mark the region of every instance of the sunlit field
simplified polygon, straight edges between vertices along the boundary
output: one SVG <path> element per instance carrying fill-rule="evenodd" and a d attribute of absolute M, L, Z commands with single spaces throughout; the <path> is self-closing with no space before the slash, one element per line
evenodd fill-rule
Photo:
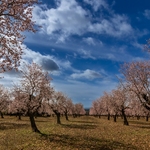
<path fill-rule="evenodd" d="M 40 117 L 36 118 L 36 122 L 38 127 L 42 134 L 34 133 L 31 130 L 29 122 L 28 117 L 22 117 L 22 121 L 18 121 L 16 117 L 4 116 L 6 118 L 0 120 L 0 150 L 150 150 L 150 122 L 146 122 L 144 118 L 138 120 L 135 118 L 129 119 L 129 126 L 124 126 L 122 118 L 118 118 L 117 123 L 113 122 L 113 117 L 109 122 L 106 117 L 98 118 L 90 116 L 85 116 L 74 118 L 71 116 L 69 117 L 70 121 L 65 121 L 65 117 L 61 117 L 62 125 L 57 125 L 54 117 Z"/>

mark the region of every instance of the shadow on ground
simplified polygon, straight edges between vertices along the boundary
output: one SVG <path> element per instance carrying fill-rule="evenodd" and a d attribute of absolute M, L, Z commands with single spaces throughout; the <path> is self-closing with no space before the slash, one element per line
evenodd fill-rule
<path fill-rule="evenodd" d="M 150 126 L 146 126 L 142 125 L 144 126 L 138 125 L 129 125 L 135 128 L 139 128 L 146 129 L 150 129 Z"/>
<path fill-rule="evenodd" d="M 45 140 L 48 140 L 49 142 L 53 142 L 60 146 L 65 146 L 69 148 L 67 149 L 71 149 L 86 150 L 84 149 L 89 150 L 118 150 L 122 149 L 127 150 L 136 150 L 138 149 L 134 146 L 129 144 L 127 146 L 126 144 L 115 141 L 112 141 L 104 139 L 96 139 L 98 138 L 76 136 L 64 135 L 50 134 L 52 135 L 41 134 L 41 138 Z"/>
<path fill-rule="evenodd" d="M 145 125 L 149 125 L 150 127 L 150 122 L 146 122 L 145 120 L 145 122 L 137 121 L 128 121 L 133 124 Z"/>
<path fill-rule="evenodd" d="M 130 126 L 137 127 L 137 128 L 150 129 L 150 122 L 146 122 L 134 121 L 130 121 Z"/>
<path fill-rule="evenodd" d="M 87 124 L 62 124 L 61 123 L 62 127 L 67 128 L 72 128 L 85 130 L 88 129 L 94 129 L 98 126 L 95 125 Z"/>
<path fill-rule="evenodd" d="M 91 121 L 71 121 L 69 122 L 81 123 L 90 123 L 88 124 L 93 123 L 97 124 L 97 122 Z"/>
<path fill-rule="evenodd" d="M 0 130 L 14 129 L 22 128 L 29 127 L 29 124 L 15 123 L 11 123 L 5 122 L 7 123 L 0 123 Z"/>

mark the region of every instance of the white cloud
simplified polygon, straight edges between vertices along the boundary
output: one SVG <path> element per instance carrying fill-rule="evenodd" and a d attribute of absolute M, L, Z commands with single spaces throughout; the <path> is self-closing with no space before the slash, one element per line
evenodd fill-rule
<path fill-rule="evenodd" d="M 97 39 L 90 37 L 86 37 L 88 38 L 83 38 L 83 42 L 84 42 L 91 46 L 97 46 L 95 45 L 102 46 L 103 44 L 103 42 Z"/>
<path fill-rule="evenodd" d="M 132 43 L 133 46 L 142 50 L 143 50 L 144 47 L 143 44 L 141 44 L 136 41 Z"/>
<path fill-rule="evenodd" d="M 91 37 L 87 37 L 89 38 L 83 38 L 83 41 L 87 43 L 89 45 L 96 45 L 96 44 L 93 38 Z"/>
<path fill-rule="evenodd" d="M 22 57 L 22 61 L 20 62 L 24 62 L 29 63 L 34 62 L 40 65 L 45 70 L 50 72 L 51 74 L 56 75 L 60 75 L 62 71 L 68 70 L 77 71 L 75 72 L 79 71 L 77 70 L 70 65 L 72 65 L 70 61 L 69 60 L 59 59 L 54 56 L 50 55 L 43 55 L 38 52 L 32 51 L 32 50 L 28 48 L 24 45 L 25 46 L 24 51 L 24 55 Z"/>
<path fill-rule="evenodd" d="M 21 77 L 19 72 L 14 70 L 10 71 L 0 74 L 2 75 L 0 76 L 4 77 L 0 79 L 2 85 L 3 85 L 8 88 L 11 88 L 13 84 L 19 84 L 20 78 Z"/>
<path fill-rule="evenodd" d="M 70 70 L 77 72 L 79 71 L 77 70 L 72 67 L 70 62 L 66 60 L 57 59 L 56 57 L 49 55 L 43 55 L 38 52 L 33 51 L 27 47 L 25 46 L 27 45 L 22 45 L 23 47 L 24 55 L 23 53 L 22 58 L 20 63 L 20 67 L 17 69 L 23 68 L 24 63 L 30 64 L 32 62 L 36 63 L 41 66 L 44 70 L 49 72 L 51 75 L 58 76 L 61 74 L 62 74 L 63 71 Z M 2 84 L 3 84 L 8 87 L 12 86 L 13 83 L 17 83 L 20 76 L 20 73 L 14 70 L 11 71 L 0 74 L 2 75 L 0 76 L 5 78 L 0 79 Z"/>
<path fill-rule="evenodd" d="M 87 79 L 92 80 L 97 78 L 101 78 L 102 77 L 101 74 L 95 71 L 88 69 L 83 72 L 77 73 L 73 73 L 71 76 L 71 78 L 76 79 Z"/>
<path fill-rule="evenodd" d="M 56 0 L 56 2 L 60 2 L 57 4 L 57 8 L 45 9 L 45 10 L 41 8 L 38 6 L 35 7 L 33 11 L 33 20 L 35 20 L 37 25 L 42 25 L 43 29 L 46 33 L 50 35 L 56 32 L 57 32 L 62 35 L 59 40 L 63 42 L 64 38 L 72 34 L 78 34 L 78 35 L 82 34 L 87 27 L 89 23 L 89 21 L 86 16 L 87 16 L 87 12 L 80 6 L 78 4 L 75 0 L 59 0 L 61 1 Z"/>
<path fill-rule="evenodd" d="M 126 15 L 120 15 L 116 14 L 108 8 L 108 4 L 103 0 L 83 0 L 87 3 L 93 6 L 93 7 L 96 11 L 99 7 L 103 6 L 106 11 L 108 12 L 109 16 L 109 17 L 104 15 L 102 12 L 101 17 L 102 18 L 92 18 L 92 12 L 88 11 L 81 6 L 75 1 L 77 0 L 54 0 L 57 4 L 56 8 L 50 8 L 44 7 L 44 10 L 41 6 L 36 6 L 33 11 L 33 20 L 37 22 L 35 23 L 42 26 L 42 32 L 48 35 L 51 35 L 50 39 L 55 39 L 57 43 L 64 43 L 69 36 L 73 35 L 77 35 L 81 36 L 85 33 L 92 32 L 98 34 L 103 34 L 114 37 L 118 37 L 118 38 L 134 34 L 134 30 L 131 26 Z M 97 20 L 96 22 L 94 21 Z"/>
<path fill-rule="evenodd" d="M 84 2 L 91 5 L 96 12 L 99 8 L 104 7 L 106 9 L 108 9 L 108 5 L 105 0 L 84 0 Z"/>
<path fill-rule="evenodd" d="M 128 35 L 132 36 L 134 31 L 130 24 L 128 22 L 128 18 L 125 16 L 117 15 L 113 14 L 115 15 L 111 16 L 109 20 L 108 19 L 106 20 L 105 18 L 100 21 L 100 22 L 92 24 L 89 27 L 89 31 L 96 33 L 102 34 L 106 34 L 110 36 L 117 37 L 124 37 Z"/>
<path fill-rule="evenodd" d="M 144 16 L 148 19 L 150 19 L 150 10 L 145 10 L 144 12 Z"/>
<path fill-rule="evenodd" d="M 91 51 L 82 49 L 79 49 L 78 52 L 82 58 L 89 59 L 87 58 L 96 59 L 93 55 L 92 57 Z"/>
<path fill-rule="evenodd" d="M 43 69 L 47 71 L 53 72 L 54 71 L 59 71 L 60 68 L 58 63 L 56 59 L 52 56 L 48 55 L 43 55 L 38 52 L 33 51 L 28 48 L 24 45 L 24 53 L 22 57 L 21 63 L 25 62 L 28 63 L 34 62 L 41 66 L 42 66 Z"/>

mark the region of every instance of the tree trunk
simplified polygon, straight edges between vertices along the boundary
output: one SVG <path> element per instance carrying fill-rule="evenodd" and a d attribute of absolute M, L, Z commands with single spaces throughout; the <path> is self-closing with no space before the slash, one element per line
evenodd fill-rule
<path fill-rule="evenodd" d="M 32 130 L 34 132 L 40 133 L 40 132 L 37 127 L 34 119 L 34 115 L 33 114 L 29 114 L 30 121 Z"/>
<path fill-rule="evenodd" d="M 53 110 L 53 111 L 55 114 L 57 118 L 57 124 L 61 124 L 60 117 L 61 114 L 56 110 Z"/>
<path fill-rule="evenodd" d="M 21 113 L 18 113 L 18 120 L 21 120 Z"/>
<path fill-rule="evenodd" d="M 127 118 L 125 114 L 124 109 L 122 109 L 122 114 L 124 121 L 124 125 L 129 125 L 128 120 L 127 122 Z"/>
<path fill-rule="evenodd" d="M 115 113 L 114 118 L 114 122 L 116 122 L 117 116 Z"/>
<path fill-rule="evenodd" d="M 141 119 L 140 118 L 139 114 L 138 116 L 137 114 L 137 120 Z"/>
<path fill-rule="evenodd" d="M 110 113 L 108 113 L 108 115 L 107 119 L 110 120 Z"/>
<path fill-rule="evenodd" d="M 0 112 L 1 116 L 1 118 L 4 118 L 3 114 L 4 113 Z"/>
<path fill-rule="evenodd" d="M 68 115 L 65 111 L 65 117 L 67 121 L 69 120 L 68 117 Z"/>
<path fill-rule="evenodd" d="M 73 114 L 73 118 L 76 118 L 78 116 L 75 114 Z"/>
<path fill-rule="evenodd" d="M 149 117 L 147 114 L 146 119 L 147 122 L 149 118 Z"/>
<path fill-rule="evenodd" d="M 58 113 L 56 114 L 57 118 L 57 124 L 61 124 L 60 117 L 60 113 Z"/>

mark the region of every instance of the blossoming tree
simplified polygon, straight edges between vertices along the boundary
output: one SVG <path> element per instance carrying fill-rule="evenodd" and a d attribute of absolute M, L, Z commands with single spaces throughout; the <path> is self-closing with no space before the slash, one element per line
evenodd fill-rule
<path fill-rule="evenodd" d="M 34 22 L 32 20 L 32 13 L 33 5 L 39 1 L 37 0 L 1 0 L 0 3 L 0 72 L 4 72 L 11 69 L 17 69 L 17 68 L 19 65 L 22 53 L 23 53 L 23 49 L 21 45 L 24 40 L 25 36 L 23 34 L 22 35 L 23 31 L 30 31 L 35 32 L 34 26 Z"/>

